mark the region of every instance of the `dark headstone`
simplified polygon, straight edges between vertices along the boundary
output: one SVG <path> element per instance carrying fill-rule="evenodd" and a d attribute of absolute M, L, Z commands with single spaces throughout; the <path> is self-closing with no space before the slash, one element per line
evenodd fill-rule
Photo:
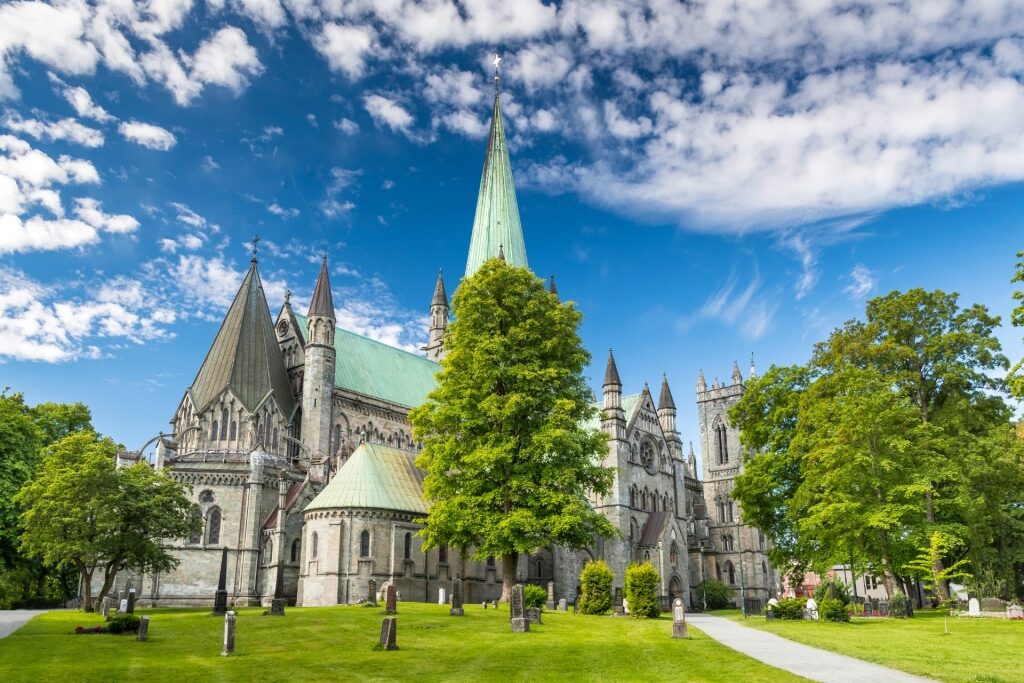
<path fill-rule="evenodd" d="M 554 587 L 554 582 L 548 582 L 547 587 L 547 595 L 546 608 L 549 610 L 555 610 Z"/>
<path fill-rule="evenodd" d="M 542 612 L 541 608 L 537 607 L 528 607 L 526 610 L 526 617 L 530 624 L 542 624 Z"/>
<path fill-rule="evenodd" d="M 134 612 L 136 597 L 136 592 L 134 588 L 128 590 L 127 601 L 127 605 L 126 614 L 133 614 Z"/>
<path fill-rule="evenodd" d="M 525 611 L 523 585 L 517 584 L 512 587 L 510 600 L 511 626 L 513 632 L 527 632 L 529 629 L 529 622 L 526 617 Z"/>
<path fill-rule="evenodd" d="M 396 643 L 397 617 L 385 617 L 382 622 L 379 644 L 379 649 L 387 651 L 399 649 Z"/>
<path fill-rule="evenodd" d="M 367 601 L 374 606 L 377 606 L 377 584 L 376 580 L 371 578 L 368 581 L 367 589 L 368 593 Z"/>
<path fill-rule="evenodd" d="M 674 602 L 673 609 L 673 623 L 672 638 L 688 638 L 687 626 L 685 619 L 685 608 L 682 600 L 677 598 Z"/>
<path fill-rule="evenodd" d="M 463 579 L 455 579 L 452 583 L 452 590 L 450 616 L 464 616 L 463 601 Z"/>
<path fill-rule="evenodd" d="M 621 615 L 625 614 L 624 607 L 622 589 L 621 587 L 616 587 L 614 590 L 614 613 L 617 615 Z"/>
<path fill-rule="evenodd" d="M 234 611 L 228 611 L 225 615 L 224 627 L 222 656 L 226 656 L 234 653 L 235 649 L 236 615 Z"/>
<path fill-rule="evenodd" d="M 286 600 L 283 598 L 274 598 L 271 603 L 270 616 L 285 616 L 285 612 Z"/>
<path fill-rule="evenodd" d="M 149 615 L 142 615 L 140 620 L 137 638 L 140 641 L 147 641 L 148 637 Z"/>
<path fill-rule="evenodd" d="M 222 549 L 222 555 L 220 571 L 217 590 L 215 594 L 215 600 L 212 614 L 217 615 L 224 615 L 227 611 L 227 593 L 226 589 L 227 561 L 228 550 L 226 546 Z"/>
<path fill-rule="evenodd" d="M 394 584 L 388 584 L 386 591 L 386 597 L 385 610 L 386 614 L 397 614 L 397 598 L 396 589 Z"/>

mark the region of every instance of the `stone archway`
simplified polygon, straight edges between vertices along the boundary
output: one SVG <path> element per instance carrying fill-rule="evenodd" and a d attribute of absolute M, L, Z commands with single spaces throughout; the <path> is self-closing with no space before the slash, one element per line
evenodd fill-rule
<path fill-rule="evenodd" d="M 669 605 L 674 604 L 674 600 L 677 598 L 686 598 L 683 594 L 681 579 L 677 576 L 672 576 L 668 585 Z"/>

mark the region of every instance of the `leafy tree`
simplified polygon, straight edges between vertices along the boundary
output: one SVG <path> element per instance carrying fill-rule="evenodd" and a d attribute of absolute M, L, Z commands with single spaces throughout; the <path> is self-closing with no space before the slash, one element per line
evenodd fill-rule
<path fill-rule="evenodd" d="M 79 402 L 70 404 L 47 402 L 35 405 L 31 408 L 30 413 L 36 425 L 42 432 L 42 442 L 44 446 L 51 444 L 75 432 L 93 430 L 91 419 L 91 412 L 87 406 Z"/>
<path fill-rule="evenodd" d="M 427 472 L 423 490 L 431 506 L 421 533 L 428 547 L 444 545 L 474 549 L 476 559 L 501 556 L 504 581 L 502 599 L 508 600 L 519 555 L 553 543 L 576 549 L 591 544 L 595 536 L 612 536 L 616 529 L 592 508 L 587 496 L 607 494 L 614 474 L 601 463 L 607 451 L 605 434 L 582 426 L 597 414 L 582 373 L 590 358 L 577 333 L 581 316 L 572 303 L 561 303 L 532 272 L 492 258 L 460 285 L 452 300 L 454 319 L 445 338 L 446 353 L 435 389 L 424 404 L 409 413 L 416 437 L 424 446 L 416 463 Z"/>
<path fill-rule="evenodd" d="M 729 586 L 723 582 L 716 579 L 706 578 L 698 584 L 695 588 L 696 595 L 700 596 L 702 601 L 704 601 L 708 609 L 723 609 L 733 604 L 735 591 Z"/>
<path fill-rule="evenodd" d="M 185 538 L 199 529 L 192 515 L 192 506 L 182 485 L 142 463 L 120 470 L 115 468 L 116 443 L 91 432 L 76 432 L 48 447 L 34 479 L 17 493 L 16 502 L 24 508 L 22 545 L 29 555 L 51 565 L 68 562 L 77 567 L 83 586 L 83 606 L 86 611 L 93 611 L 92 580 L 98 569 L 103 583 L 96 600 L 102 600 L 110 589 L 118 571 L 129 568 L 144 572 L 166 571 L 176 566 L 176 560 L 160 545 L 161 541 Z"/>
<path fill-rule="evenodd" d="M 950 556 L 962 543 L 959 539 L 950 537 L 939 531 L 935 531 L 930 535 L 928 544 L 922 547 L 918 556 L 906 564 L 904 568 L 907 572 L 921 579 L 926 589 L 936 591 L 942 585 L 952 580 L 960 580 L 972 578 L 970 574 L 966 569 L 969 561 L 965 558 L 959 560 L 949 566 L 943 567 L 942 560 Z"/>
<path fill-rule="evenodd" d="M 835 597 L 843 606 L 847 605 L 851 602 L 850 589 L 850 585 L 843 582 L 832 577 L 825 577 L 816 588 L 814 594 L 815 599 L 820 605 L 823 601 L 833 599 L 831 596 L 834 590 Z"/>
<path fill-rule="evenodd" d="M 1024 401 L 1024 357 L 1011 368 L 1008 374 L 1008 385 L 1013 396 Z M 1012 292 L 1012 297 L 1017 303 L 1011 314 L 1011 323 L 1017 327 L 1024 327 L 1024 289 L 1017 289 Z M 1024 288 L 1024 250 L 1016 253 L 1018 259 L 1011 282 Z"/>
<path fill-rule="evenodd" d="M 658 588 L 660 581 L 660 575 L 649 562 L 631 564 L 627 568 L 625 577 L 624 596 L 628 602 L 630 614 L 636 618 L 657 618 L 661 612 L 658 596 Z"/>
<path fill-rule="evenodd" d="M 7 394 L 6 390 L 0 394 L 0 569 L 10 569 L 18 559 L 18 511 L 14 501 L 15 494 L 31 478 L 41 443 L 41 435 L 33 420 L 21 394 Z"/>
<path fill-rule="evenodd" d="M 580 591 L 578 609 L 585 614 L 605 614 L 612 608 L 612 589 L 613 575 L 605 560 L 595 560 L 585 564 L 580 576 Z"/>

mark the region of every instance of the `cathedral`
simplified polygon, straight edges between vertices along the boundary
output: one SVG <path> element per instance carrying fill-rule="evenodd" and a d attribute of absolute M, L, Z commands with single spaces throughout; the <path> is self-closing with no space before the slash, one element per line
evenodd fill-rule
<path fill-rule="evenodd" d="M 287 295 L 275 318 L 269 310 L 254 252 L 250 267 L 196 375 L 172 417 L 172 433 L 158 441 L 154 465 L 191 487 L 203 532 L 172 546 L 179 566 L 163 574 L 129 577 L 144 605 L 212 605 L 225 555 L 228 602 L 237 606 L 267 604 L 278 594 L 299 606 L 350 604 L 368 600 L 372 578 L 379 590 L 392 583 L 403 600 L 437 602 L 456 577 L 464 580 L 466 602 L 496 599 L 501 593 L 502 567 L 494 558 L 475 559 L 452 548 L 423 548 L 417 522 L 427 511 L 408 411 L 427 400 L 442 358 L 449 306 L 444 280 L 438 276 L 430 303 L 430 329 L 423 355 L 406 352 L 338 327 L 325 256 L 306 312 L 295 311 Z M 729 385 L 698 379 L 699 435 L 703 466 L 699 477 L 692 442 L 686 450 L 676 424 L 676 404 L 667 378 L 662 377 L 656 397 L 645 382 L 639 392 L 626 394 L 614 356 L 609 352 L 598 406 L 601 415 L 589 427 L 607 432 L 610 442 L 605 464 L 616 471 L 611 492 L 590 502 L 622 533 L 577 550 L 552 545 L 519 558 L 516 581 L 554 586 L 554 598 L 575 602 L 581 568 L 589 559 L 605 559 L 621 588 L 628 563 L 649 560 L 660 574 L 663 603 L 680 596 L 694 609 L 703 606 L 697 586 L 706 577 L 727 582 L 754 609 L 775 593 L 777 580 L 767 557 L 764 535 L 743 523 L 730 496 L 733 480 L 743 467 L 743 451 L 726 412 L 744 393 L 743 377 L 735 364 Z M 527 257 L 502 119 L 500 95 L 496 93 L 465 271 L 471 276 L 486 259 L 498 257 L 515 266 L 527 267 Z"/>

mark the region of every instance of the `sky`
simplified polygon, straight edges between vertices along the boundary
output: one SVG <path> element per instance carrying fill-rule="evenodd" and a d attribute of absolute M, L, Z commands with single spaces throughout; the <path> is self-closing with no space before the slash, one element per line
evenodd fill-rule
<path fill-rule="evenodd" d="M 584 312 L 581 334 L 594 359 L 588 375 L 598 394 L 608 349 L 613 347 L 627 394 L 670 379 L 684 442 L 698 440 L 694 391 L 698 369 L 726 381 L 733 365 L 802 363 L 833 328 L 861 314 L 870 297 L 915 287 L 952 291 L 1008 319 L 1015 252 L 1024 249 L 1024 14 L 1017 0 L 831 3 L 824 0 L 697 1 L 367 0 L 67 0 L 0 4 L 0 385 L 25 393 L 27 401 L 83 401 L 93 409 L 95 427 L 133 449 L 164 429 L 196 372 L 248 264 L 253 236 L 259 234 L 259 265 L 274 316 L 289 288 L 298 307 L 308 303 L 322 252 L 328 253 L 340 326 L 414 352 L 426 342 L 430 298 L 439 267 L 453 292 L 465 266 L 493 93 L 493 56 L 500 53 L 503 108 L 530 266 L 540 276 L 556 275 L 560 294 Z M 1011 360 L 1023 356 L 1020 330 L 1005 325 L 997 332 Z"/>

